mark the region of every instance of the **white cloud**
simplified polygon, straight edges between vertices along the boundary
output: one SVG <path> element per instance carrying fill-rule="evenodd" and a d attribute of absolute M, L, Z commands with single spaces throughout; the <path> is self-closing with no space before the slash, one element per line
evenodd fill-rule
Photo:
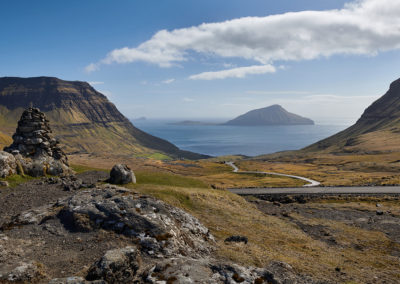
<path fill-rule="evenodd" d="M 380 52 L 400 48 L 400 0 L 358 0 L 345 5 L 343 9 L 322 11 L 309 11 L 295 12 L 263 17 L 246 17 L 218 23 L 207 23 L 196 26 L 169 31 L 163 30 L 156 33 L 152 38 L 133 48 L 127 47 L 113 50 L 103 59 L 86 67 L 88 73 L 97 70 L 101 64 L 126 63 L 141 61 L 148 62 L 163 67 L 169 67 L 188 60 L 191 54 L 197 53 L 226 58 L 240 58 L 258 62 L 263 65 L 272 64 L 277 61 L 308 60 L 320 57 L 327 57 L 337 54 L 375 55 Z"/>
<path fill-rule="evenodd" d="M 189 79 L 196 80 L 212 80 L 216 79 L 235 78 L 243 78 L 251 74 L 259 74 L 272 73 L 276 72 L 275 66 L 269 65 L 257 65 L 255 66 L 241 67 L 230 69 L 218 71 L 205 72 L 198 74 L 190 76 Z"/>
<path fill-rule="evenodd" d="M 182 101 L 187 102 L 194 102 L 195 100 L 191 98 L 186 97 L 182 99 L 184 100 Z"/>
<path fill-rule="evenodd" d="M 92 63 L 90 64 L 85 67 L 85 71 L 88 73 L 89 73 L 99 70 L 99 64 Z"/>
<path fill-rule="evenodd" d="M 88 82 L 88 83 L 93 86 L 97 85 L 101 85 L 105 83 L 104 82 L 98 81 L 92 81 Z"/>
<path fill-rule="evenodd" d="M 168 79 L 161 82 L 165 84 L 170 84 L 174 82 L 176 80 L 172 78 L 170 79 Z"/>

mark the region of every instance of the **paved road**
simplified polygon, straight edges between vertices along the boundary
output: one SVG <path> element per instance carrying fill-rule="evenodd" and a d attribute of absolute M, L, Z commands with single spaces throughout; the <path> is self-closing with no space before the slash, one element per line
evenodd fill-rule
<path fill-rule="evenodd" d="M 303 194 L 331 195 L 340 194 L 358 194 L 362 195 L 367 194 L 373 195 L 378 194 L 400 194 L 400 186 L 366 186 L 364 187 L 327 187 L 287 188 L 245 188 L 241 189 L 237 188 L 233 189 L 227 189 L 232 192 L 239 195 L 266 195 Z"/>
<path fill-rule="evenodd" d="M 233 163 L 235 162 L 227 162 L 225 163 L 233 168 L 233 172 L 237 172 L 246 174 L 257 174 L 274 175 L 288 177 L 303 180 L 309 183 L 305 185 L 303 186 L 305 187 L 310 187 L 319 186 L 320 184 L 320 182 L 304 177 L 292 175 L 285 174 L 272 172 L 268 172 L 250 171 L 239 171 L 239 168 Z"/>

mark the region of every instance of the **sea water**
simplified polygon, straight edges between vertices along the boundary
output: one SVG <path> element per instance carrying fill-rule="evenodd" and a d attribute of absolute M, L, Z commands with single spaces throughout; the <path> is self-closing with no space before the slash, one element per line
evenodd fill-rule
<path fill-rule="evenodd" d="M 214 156 L 243 154 L 241 155 L 254 156 L 288 150 L 297 150 L 330 136 L 348 127 L 348 125 L 307 125 L 285 126 L 235 126 L 213 125 L 178 125 L 170 124 L 174 121 L 162 120 L 153 120 L 149 119 L 140 121 L 132 121 L 135 126 L 144 131 L 155 136 L 165 139 L 182 149 L 198 153 Z"/>

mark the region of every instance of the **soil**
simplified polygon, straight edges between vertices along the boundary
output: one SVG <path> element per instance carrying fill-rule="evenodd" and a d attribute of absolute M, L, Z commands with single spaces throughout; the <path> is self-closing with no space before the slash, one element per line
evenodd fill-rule
<path fill-rule="evenodd" d="M 132 243 L 132 240 L 120 235 L 101 230 L 83 233 L 68 231 L 57 218 L 47 220 L 44 226 L 31 225 L 17 226 L 8 226 L 13 217 L 20 213 L 30 209 L 55 203 L 59 199 L 74 195 L 75 191 L 65 191 L 61 184 L 52 184 L 44 179 L 39 179 L 12 188 L 0 189 L 0 238 L 0 246 L 3 239 L 13 240 L 7 243 L 7 251 L 14 253 L 3 257 L 0 252 L 0 260 L 5 266 L 14 264 L 16 259 L 34 260 L 43 265 L 47 270 L 42 272 L 55 278 L 60 278 L 72 275 L 83 275 L 83 269 L 88 268 L 93 262 L 97 260 L 108 250 L 123 247 Z M 85 183 L 89 184 L 105 180 L 109 173 L 92 171 L 77 175 Z"/>
<path fill-rule="evenodd" d="M 345 201 L 340 198 L 335 199 L 331 196 L 328 202 L 318 202 L 322 200 L 313 200 L 309 203 L 304 200 L 300 202 L 281 203 L 276 201 L 256 200 L 252 197 L 247 197 L 247 200 L 255 204 L 259 210 L 266 214 L 277 216 L 293 223 L 313 238 L 318 240 L 323 241 L 332 246 L 338 246 L 335 237 L 342 232 L 335 231 L 331 226 L 304 224 L 306 223 L 299 220 L 300 219 L 308 221 L 315 220 L 335 221 L 350 226 L 364 229 L 373 232 L 382 232 L 394 243 L 400 244 L 400 216 L 391 212 L 386 206 L 379 204 L 380 200 L 375 197 L 370 200 L 364 197 L 362 202 L 358 202 L 357 197 L 351 198 Z M 362 205 L 363 203 L 372 204 L 369 209 Z M 392 255 L 400 255 L 400 251 L 395 250 Z M 399 197 L 394 197 L 392 201 L 396 201 Z M 347 204 L 349 206 L 342 206 Z M 294 216 L 301 216 L 300 218 Z"/>

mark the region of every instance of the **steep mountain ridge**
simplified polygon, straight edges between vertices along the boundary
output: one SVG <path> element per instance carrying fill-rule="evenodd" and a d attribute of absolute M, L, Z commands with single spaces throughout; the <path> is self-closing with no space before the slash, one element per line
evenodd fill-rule
<path fill-rule="evenodd" d="M 366 109 L 358 121 L 353 125 L 343 131 L 309 146 L 302 150 L 309 151 L 346 152 L 387 151 L 400 150 L 400 146 L 398 142 L 400 139 L 400 79 L 391 83 L 389 89 L 385 94 Z"/>
<path fill-rule="evenodd" d="M 40 108 L 44 112 L 51 122 L 52 127 L 55 133 L 66 146 L 66 151 L 70 153 L 94 153 L 99 154 L 103 152 L 112 153 L 116 155 L 128 155 L 149 156 L 157 152 L 176 158 L 183 158 L 196 159 L 206 157 L 201 155 L 181 150 L 169 142 L 146 133 L 133 126 L 129 120 L 119 112 L 117 108 L 104 95 L 97 91 L 88 83 L 79 81 L 66 81 L 51 77 L 34 77 L 30 78 L 4 77 L 0 79 L 0 129 L 10 136 L 15 129 L 17 121 L 23 110 L 30 105 Z"/>
<path fill-rule="evenodd" d="M 281 106 L 276 104 L 271 106 L 259 109 L 252 110 L 236 118 L 225 123 L 225 125 L 250 126 L 275 125 L 311 125 L 315 123 L 311 119 L 305 118 L 296 114 L 291 113 L 287 111 Z"/>

